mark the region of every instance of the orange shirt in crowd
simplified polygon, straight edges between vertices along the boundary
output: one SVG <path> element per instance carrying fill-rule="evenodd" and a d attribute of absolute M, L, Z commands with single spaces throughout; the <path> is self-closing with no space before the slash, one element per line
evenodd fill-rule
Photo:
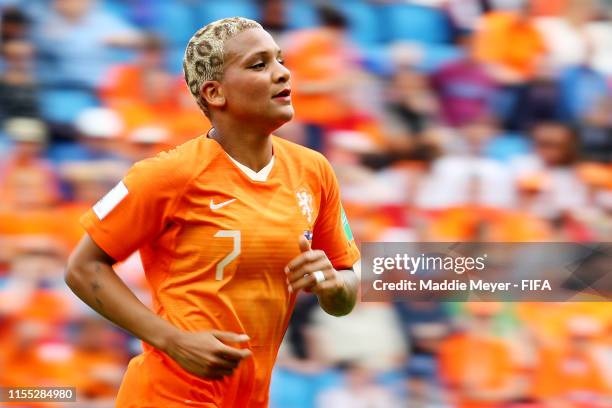
<path fill-rule="evenodd" d="M 10 159 L 0 165 L 0 209 L 29 207 L 39 205 L 44 205 L 56 201 L 59 196 L 59 188 L 58 179 L 50 163 L 45 160 L 37 159 L 31 160 L 26 163 L 20 163 L 16 160 Z"/>
<path fill-rule="evenodd" d="M 143 94 L 142 85 L 142 80 L 144 72 L 144 68 L 134 64 L 126 64 L 112 67 L 109 71 L 101 88 L 99 93 L 102 101 L 106 106 L 114 107 L 119 104 L 125 103 L 141 99 Z"/>
<path fill-rule="evenodd" d="M 345 80 L 351 69 L 351 65 L 346 50 L 339 48 L 324 29 L 311 29 L 294 34 L 290 39 L 290 46 L 286 46 L 285 61 L 291 72 L 292 92 L 292 101 L 298 121 L 325 126 L 333 125 L 346 117 L 350 110 L 346 103 L 347 91 L 312 92 L 303 90 L 305 86 L 318 83 L 329 83 L 335 81 Z"/>
<path fill-rule="evenodd" d="M 46 236 L 56 241 L 58 244 L 66 249 L 74 248 L 82 236 L 82 229 L 78 225 L 78 220 L 83 212 L 84 206 L 76 204 L 67 204 L 63 205 L 33 209 L 12 209 L 0 210 L 0 236 L 13 237 L 40 236 Z"/>
<path fill-rule="evenodd" d="M 531 9 L 531 14 L 534 16 L 558 16 L 562 15 L 566 8 L 569 2 L 568 0 L 529 0 L 530 5 Z"/>
<path fill-rule="evenodd" d="M 521 75 L 525 79 L 531 78 L 536 71 L 538 59 L 543 56 L 546 50 L 542 36 L 531 21 L 511 12 L 500 11 L 487 14 L 482 18 L 480 28 L 475 35 L 475 45 L 477 58 L 484 62 L 498 64 L 510 69 Z"/>
<path fill-rule="evenodd" d="M 612 325 L 612 311 L 607 302 L 591 301 L 570 302 L 561 303 L 545 302 L 540 303 L 536 302 L 521 302 L 516 304 L 518 317 L 536 338 L 539 343 L 553 346 L 558 348 L 566 346 L 569 333 L 568 324 L 573 318 L 587 316 L 602 328 L 609 327 Z"/>
<path fill-rule="evenodd" d="M 128 105 L 123 105 L 116 108 L 126 127 L 126 134 L 129 135 L 133 131 L 142 127 L 151 127 L 162 128 L 169 138 L 159 143 L 160 151 L 183 143 L 201 134 L 203 129 L 210 129 L 210 124 L 204 114 L 200 111 L 179 109 L 176 105 L 156 105 L 148 104 L 142 101 L 136 101 Z"/>
<path fill-rule="evenodd" d="M 140 127 L 160 127 L 167 132 L 169 139 L 160 144 L 159 149 L 160 151 L 183 143 L 201 134 L 202 129 L 211 128 L 208 120 L 195 104 L 183 79 L 175 77 L 171 79 L 166 93 L 155 97 L 156 101 L 151 101 L 147 95 L 146 84 L 143 78 L 146 74 L 144 68 L 134 64 L 118 65 L 112 69 L 106 83 L 100 91 L 100 96 L 105 105 L 117 111 L 124 122 L 126 135 Z"/>
<path fill-rule="evenodd" d="M 241 169 L 214 140 L 201 136 L 170 151 L 136 164 L 124 179 L 82 218 L 82 223 L 92 239 L 114 259 L 120 262 L 139 248 L 148 282 L 153 289 L 154 312 L 185 331 L 220 330 L 247 334 L 251 339 L 246 346 L 253 352 L 252 357 L 244 360 L 232 376 L 222 381 L 208 381 L 189 374 L 165 354 L 145 344 L 145 352 L 130 362 L 117 401 L 118 407 L 155 406 L 184 406 L 189 399 L 192 406 L 247 407 L 267 407 L 271 372 L 295 302 L 295 295 L 288 292 L 283 269 L 288 262 L 299 254 L 298 236 L 312 234 L 312 248 L 324 250 L 336 269 L 348 269 L 357 261 L 359 254 L 341 207 L 338 184 L 330 165 L 321 154 L 273 136 L 273 161 L 267 178 L 260 180 Z"/>
<path fill-rule="evenodd" d="M 544 349 L 540 351 L 531 389 L 532 396 L 539 400 L 558 399 L 569 402 L 583 400 L 587 394 L 600 397 L 608 393 L 602 371 L 592 355 L 587 352 L 575 353 L 564 347 L 560 349 Z"/>
<path fill-rule="evenodd" d="M 451 336 L 442 343 L 439 354 L 440 374 L 446 384 L 455 394 L 457 406 L 463 408 L 486 408 L 499 406 L 499 403 L 476 401 L 467 394 L 468 388 L 480 391 L 497 391 L 505 388 L 515 373 L 514 365 L 511 359 L 511 350 L 503 340 L 490 337 L 481 337 L 467 333 Z"/>
<path fill-rule="evenodd" d="M 551 229 L 546 222 L 528 213 L 519 211 L 498 209 L 471 205 L 447 208 L 434 215 L 427 232 L 428 238 L 434 240 L 485 240 L 495 242 L 513 242 L 544 241 L 551 237 Z"/>

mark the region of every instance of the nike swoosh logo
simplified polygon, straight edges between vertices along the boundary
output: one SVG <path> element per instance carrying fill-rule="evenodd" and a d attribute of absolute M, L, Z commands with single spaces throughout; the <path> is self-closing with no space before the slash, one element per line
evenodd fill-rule
<path fill-rule="evenodd" d="M 235 198 L 218 204 L 215 204 L 213 200 L 211 198 L 210 203 L 210 209 L 214 211 L 219 209 L 235 201 L 236 200 Z"/>

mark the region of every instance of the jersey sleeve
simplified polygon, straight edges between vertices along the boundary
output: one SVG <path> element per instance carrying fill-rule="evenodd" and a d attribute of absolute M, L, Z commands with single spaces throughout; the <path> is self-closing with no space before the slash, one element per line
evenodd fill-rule
<path fill-rule="evenodd" d="M 153 158 L 144 160 L 135 164 L 121 181 L 88 211 L 80 219 L 81 224 L 94 242 L 116 261 L 122 261 L 145 244 L 154 240 L 163 230 L 170 220 L 182 190 L 187 183 L 179 161 L 166 152 Z"/>
<path fill-rule="evenodd" d="M 360 256 L 359 251 L 354 241 L 353 236 L 348 221 L 341 204 L 339 187 L 338 182 L 331 166 L 327 160 L 321 156 L 321 165 L 322 169 L 321 182 L 322 193 L 320 206 L 318 215 L 314 225 L 312 245 L 313 249 L 319 249 L 324 251 L 336 270 L 351 268 L 356 263 Z"/>

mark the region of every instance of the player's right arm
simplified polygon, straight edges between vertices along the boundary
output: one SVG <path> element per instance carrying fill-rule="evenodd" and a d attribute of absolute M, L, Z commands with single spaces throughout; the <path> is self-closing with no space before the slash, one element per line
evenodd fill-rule
<path fill-rule="evenodd" d="M 228 346 L 222 342 L 237 343 L 247 341 L 249 336 L 226 332 L 212 331 L 191 333 L 183 331 L 156 315 L 141 302 L 117 275 L 111 266 L 116 262 L 99 247 L 95 243 L 89 236 L 85 235 L 69 259 L 65 279 L 67 284 L 78 297 L 104 317 L 144 341 L 167 354 L 187 371 L 200 377 L 212 379 L 219 379 L 232 373 L 242 359 L 251 355 L 248 349 L 238 349 Z"/>
<path fill-rule="evenodd" d="M 189 180 L 193 163 L 185 163 L 185 156 L 173 151 L 140 162 L 133 166 L 123 180 L 80 219 L 87 233 L 70 257 L 65 278 L 68 285 L 79 298 L 107 319 L 171 357 L 188 372 L 201 377 L 214 379 L 229 375 L 242 359 L 250 355 L 250 351 L 230 347 L 223 342 L 243 342 L 247 340 L 245 335 L 212 331 L 192 333 L 181 330 L 155 314 L 141 303 L 114 271 L 112 265 L 125 259 L 132 253 L 163 234 L 165 226 L 172 222 L 177 203 Z"/>

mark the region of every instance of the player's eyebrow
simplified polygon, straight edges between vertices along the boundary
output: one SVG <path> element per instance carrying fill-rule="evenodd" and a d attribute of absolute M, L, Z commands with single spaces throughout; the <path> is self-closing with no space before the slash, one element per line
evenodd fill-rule
<path fill-rule="evenodd" d="M 274 54 L 278 56 L 282 56 L 282 52 L 279 47 L 273 51 L 268 50 L 264 50 L 258 51 L 248 54 L 244 57 L 244 61 L 248 61 L 253 59 L 256 57 L 266 57 L 272 54 Z"/>

